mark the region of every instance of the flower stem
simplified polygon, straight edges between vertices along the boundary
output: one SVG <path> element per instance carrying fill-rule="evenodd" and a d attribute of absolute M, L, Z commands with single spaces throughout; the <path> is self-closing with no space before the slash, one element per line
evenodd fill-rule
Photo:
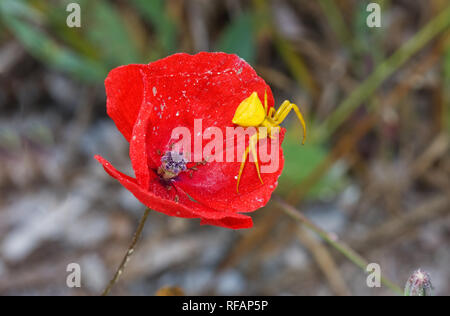
<path fill-rule="evenodd" d="M 284 212 L 296 220 L 297 220 L 303 224 L 309 229 L 318 235 L 322 239 L 329 244 L 357 266 L 366 271 L 366 268 L 369 262 L 356 252 L 345 244 L 338 241 L 334 238 L 327 232 L 322 229 L 309 220 L 308 218 L 295 208 L 284 201 L 280 198 L 276 198 L 275 201 Z M 382 284 L 383 284 L 399 295 L 403 295 L 403 293 L 399 286 L 384 276 L 381 276 L 380 280 Z"/>
<path fill-rule="evenodd" d="M 140 221 L 138 227 L 134 234 L 133 238 L 129 247 L 116 272 L 114 276 L 110 281 L 105 289 L 102 294 L 102 296 L 107 296 L 110 292 L 112 288 L 118 281 L 125 268 L 131 257 L 134 252 L 137 243 L 143 230 L 146 220 L 151 210 L 147 207 Z"/>

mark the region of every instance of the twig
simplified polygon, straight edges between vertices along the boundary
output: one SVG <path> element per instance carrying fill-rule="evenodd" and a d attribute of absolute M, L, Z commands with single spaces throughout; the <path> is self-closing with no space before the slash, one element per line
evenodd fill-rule
<path fill-rule="evenodd" d="M 445 194 L 431 198 L 420 204 L 412 210 L 391 220 L 386 222 L 367 234 L 364 238 L 360 238 L 357 240 L 349 241 L 353 248 L 362 251 L 367 248 L 373 249 L 380 245 L 388 242 L 392 244 L 397 237 L 403 235 L 422 224 L 434 219 L 444 216 L 450 213 L 450 198 Z"/>
<path fill-rule="evenodd" d="M 311 253 L 325 277 L 329 284 L 331 289 L 337 294 L 341 296 L 347 296 L 351 294 L 343 278 L 339 269 L 330 253 L 326 247 L 321 241 L 311 236 L 309 231 L 303 227 L 299 226 L 297 231 L 297 235 L 301 242 Z"/>
<path fill-rule="evenodd" d="M 151 210 L 147 208 L 144 213 L 140 221 L 137 229 L 134 235 L 131 243 L 114 276 L 110 281 L 105 289 L 102 294 L 102 296 L 107 296 L 111 290 L 114 285 L 118 281 L 126 266 L 131 256 L 134 252 L 137 243 L 139 239 L 145 224 L 147 218 Z"/>
<path fill-rule="evenodd" d="M 317 128 L 318 132 L 315 136 L 317 141 L 322 141 L 330 136 L 357 107 L 361 104 L 389 77 L 416 53 L 434 38 L 438 34 L 448 28 L 450 24 L 450 6 L 447 6 L 443 11 L 425 26 L 393 54 L 378 66 L 375 71 L 342 102 L 336 108 L 322 124 Z"/>
<path fill-rule="evenodd" d="M 382 105 L 358 121 L 355 126 L 345 132 L 339 139 L 328 156 L 321 161 L 318 165 L 307 177 L 304 181 L 296 185 L 292 188 L 290 193 L 285 200 L 291 204 L 298 204 L 313 185 L 324 176 L 324 175 L 335 162 L 343 156 L 347 156 L 351 153 L 355 146 L 373 127 L 377 121 L 377 117 L 383 107 L 393 107 L 399 104 L 401 100 L 410 90 L 414 85 L 414 78 L 424 74 L 436 64 L 440 59 L 443 49 L 447 46 L 450 41 L 450 36 L 448 32 L 441 36 L 439 42 L 434 46 L 433 50 L 418 62 L 419 66 L 407 74 L 408 79 L 401 82 L 392 89 L 385 97 Z"/>
<path fill-rule="evenodd" d="M 338 241 L 328 233 L 319 227 L 317 226 L 296 209 L 282 200 L 282 199 L 277 197 L 273 199 L 281 208 L 284 212 L 293 218 L 305 225 L 309 229 L 314 232 L 326 242 L 342 254 L 348 259 L 356 265 L 365 271 L 368 264 L 368 261 L 361 256 L 352 249 L 343 243 Z M 403 295 L 403 292 L 400 287 L 387 278 L 381 275 L 381 283 L 388 287 L 394 292 L 400 295 Z"/>
<path fill-rule="evenodd" d="M 318 1 L 318 2 L 330 25 L 330 28 L 335 32 L 339 39 L 341 43 L 347 46 L 351 46 L 353 45 L 352 41 L 352 37 L 350 32 L 347 26 L 341 13 L 339 8 L 335 2 L 336 1 L 323 0 Z"/>

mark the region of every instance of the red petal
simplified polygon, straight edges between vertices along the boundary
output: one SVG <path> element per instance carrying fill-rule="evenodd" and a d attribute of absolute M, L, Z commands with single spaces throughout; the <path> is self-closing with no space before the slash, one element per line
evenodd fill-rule
<path fill-rule="evenodd" d="M 132 137 L 130 141 L 130 148 L 129 153 L 133 168 L 134 169 L 137 181 L 142 188 L 149 188 L 151 178 L 156 177 L 155 172 L 149 169 L 156 170 L 160 164 L 156 165 L 148 154 L 147 138 L 147 134 L 149 127 L 149 119 L 151 112 L 151 106 L 144 104 L 141 108 L 133 130 Z"/>
<path fill-rule="evenodd" d="M 107 100 L 107 113 L 113 120 L 119 130 L 128 141 L 130 140 L 134 124 L 138 115 L 144 95 L 144 74 L 148 67 L 147 65 L 134 64 L 132 65 L 122 66 L 114 69 L 110 72 L 105 80 L 105 85 Z"/>
<path fill-rule="evenodd" d="M 143 203 L 153 209 L 173 216 L 202 218 L 201 223 L 233 228 L 251 227 L 251 218 L 235 212 L 246 212 L 254 210 L 266 204 L 275 188 L 284 163 L 281 147 L 279 154 L 280 166 L 276 172 L 262 175 L 265 184 L 260 184 L 253 163 L 248 162 L 244 170 L 240 186 L 240 194 L 236 194 L 236 178 L 241 163 L 208 163 L 204 166 L 199 166 L 191 179 L 183 172 L 174 183 L 175 187 L 170 192 L 160 182 L 154 171 L 161 163 L 161 155 L 170 150 L 172 129 L 179 126 L 187 127 L 193 133 L 194 119 L 203 118 L 203 131 L 209 126 L 218 126 L 225 136 L 225 128 L 232 125 L 231 121 L 238 104 L 256 90 L 262 101 L 267 91 L 269 108 L 273 106 L 274 102 L 271 90 L 247 63 L 235 55 L 220 53 L 200 53 L 196 55 L 177 54 L 147 65 L 132 65 L 116 68 L 109 74 L 105 82 L 108 99 L 107 103 L 108 113 L 115 122 L 118 128 L 130 143 L 130 156 L 137 180 L 120 173 L 101 157 L 97 157 L 109 174 L 118 180 Z M 200 203 L 192 202 L 185 193 L 185 191 Z M 174 195 L 179 195 L 179 203 L 174 201 Z M 203 146 L 209 141 L 203 140 Z"/>
<path fill-rule="evenodd" d="M 150 64 L 147 79 L 146 103 L 153 104 L 151 108 L 148 141 L 149 154 L 158 166 L 161 156 L 157 152 L 164 153 L 170 150 L 171 135 L 174 128 L 181 126 L 186 127 L 194 134 L 194 120 L 201 118 L 204 132 L 207 127 L 218 126 L 225 137 L 227 126 L 233 126 L 232 121 L 237 106 L 255 90 L 262 101 L 267 91 L 269 108 L 273 106 L 274 102 L 271 91 L 263 79 L 258 76 L 251 66 L 237 56 L 221 53 L 200 53 L 196 55 L 177 54 Z M 229 163 L 208 163 L 204 166 L 199 166 L 192 179 L 185 174 L 179 176 L 180 180 L 174 183 L 178 188 L 182 188 L 197 201 L 216 209 L 225 211 L 244 212 L 252 211 L 265 205 L 276 187 L 278 178 L 281 173 L 284 163 L 280 145 L 280 166 L 276 172 L 262 175 L 264 184 L 260 183 L 253 163 L 247 163 L 240 185 L 240 195 L 236 191 L 236 178 L 241 162 Z M 203 140 L 203 146 L 210 140 Z M 193 158 L 193 149 L 190 154 Z"/>
<path fill-rule="evenodd" d="M 253 224 L 251 217 L 246 216 L 246 218 L 226 217 L 217 220 L 202 218 L 201 222 L 199 223 L 202 225 L 212 225 L 217 226 L 234 229 L 250 228 L 254 225 Z"/>
<path fill-rule="evenodd" d="M 235 55 L 220 53 L 200 53 L 196 55 L 176 54 L 150 64 L 148 70 L 145 95 L 147 103 L 152 105 L 151 127 L 149 141 L 151 149 L 149 153 L 153 161 L 158 162 L 161 158 L 157 151 L 166 152 L 169 148 L 169 142 L 172 131 L 175 127 L 184 126 L 193 130 L 194 119 L 202 117 L 204 128 L 211 126 L 217 126 L 221 128 L 232 125 L 231 121 L 234 115 L 235 110 L 241 101 L 250 95 L 253 91 L 257 91 L 262 101 L 267 90 L 269 107 L 273 106 L 274 102 L 271 90 L 266 84 L 246 62 Z"/>
<path fill-rule="evenodd" d="M 219 226 L 236 229 L 241 228 L 248 228 L 252 226 L 252 221 L 250 217 L 241 214 L 226 212 L 220 212 L 206 207 L 198 203 L 192 201 L 182 192 L 178 195 L 179 201 L 175 202 L 173 198 L 178 193 L 173 190 L 168 190 L 157 181 L 152 181 L 150 191 L 145 190 L 138 185 L 136 179 L 130 177 L 116 170 L 110 163 L 100 156 L 94 156 L 103 166 L 106 172 L 121 183 L 126 188 L 140 201 L 145 205 L 153 210 L 158 211 L 171 216 L 190 218 L 200 218 L 204 222 L 214 225 Z"/>
<path fill-rule="evenodd" d="M 187 173 L 180 174 L 179 179 L 174 185 L 181 188 L 195 200 L 218 210 L 224 210 L 236 212 L 251 212 L 266 205 L 270 198 L 278 183 L 277 181 L 283 169 L 284 161 L 281 145 L 285 133 L 285 129 L 281 129 L 279 141 L 279 146 L 280 150 L 278 158 L 279 164 L 278 169 L 272 173 L 260 173 L 264 183 L 262 185 L 258 178 L 256 168 L 254 163 L 247 160 L 246 164 L 243 171 L 239 187 L 239 194 L 236 188 L 238 174 L 241 162 L 209 162 L 205 166 L 199 165 L 191 178 Z M 270 153 L 271 145 L 268 145 Z M 260 163 L 260 167 L 264 165 Z"/>

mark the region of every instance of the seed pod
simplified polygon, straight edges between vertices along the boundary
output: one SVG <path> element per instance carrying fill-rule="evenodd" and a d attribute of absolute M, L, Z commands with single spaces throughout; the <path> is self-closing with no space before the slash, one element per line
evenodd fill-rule
<path fill-rule="evenodd" d="M 418 269 L 411 275 L 406 283 L 404 293 L 405 296 L 431 296 L 433 287 L 432 287 L 430 275 L 426 272 Z"/>

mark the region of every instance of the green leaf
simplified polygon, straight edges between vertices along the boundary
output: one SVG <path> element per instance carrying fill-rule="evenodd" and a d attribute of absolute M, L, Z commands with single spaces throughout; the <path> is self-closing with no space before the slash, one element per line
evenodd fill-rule
<path fill-rule="evenodd" d="M 21 0 L 2 0 L 0 3 L 0 13 L 5 16 L 13 16 L 22 18 L 26 18 L 31 21 L 37 22 L 43 18 L 41 13 L 31 6 L 25 3 Z"/>
<path fill-rule="evenodd" d="M 326 148 L 318 144 L 308 143 L 302 146 L 298 139 L 286 138 L 282 145 L 285 161 L 283 172 L 279 180 L 279 189 L 281 193 L 289 193 L 292 188 L 301 184 L 322 161 L 327 157 L 328 153 Z M 342 188 L 345 183 L 344 172 L 345 170 L 341 164 L 335 164 L 325 175 L 322 179 L 311 188 L 309 188 L 307 196 L 311 198 L 326 198 L 334 196 Z"/>
<path fill-rule="evenodd" d="M 448 89 L 449 85 L 450 87 L 450 44 L 448 44 L 445 51 L 444 60 L 444 64 L 443 69 L 444 77 L 443 84 L 445 85 L 443 86 L 448 88 L 446 89 L 444 89 L 444 95 L 445 101 L 447 106 L 444 106 L 445 124 L 447 129 L 450 133 L 450 89 Z"/>
<path fill-rule="evenodd" d="M 83 25 L 88 31 L 86 34 L 90 41 L 94 43 L 104 60 L 112 67 L 132 63 L 137 63 L 142 61 L 138 52 L 136 43 L 132 42 L 132 37 L 128 32 L 118 11 L 108 2 L 98 0 L 86 2 L 86 6 L 85 13 L 87 16 Z"/>
<path fill-rule="evenodd" d="M 450 44 L 448 44 L 445 50 L 444 59 L 444 68 L 443 66 L 444 73 L 444 77 L 447 82 L 450 82 Z"/>
<path fill-rule="evenodd" d="M 250 13 L 243 13 L 235 19 L 225 28 L 218 41 L 217 49 L 224 52 L 236 54 L 250 63 L 255 62 L 255 40 L 253 24 L 253 15 Z"/>
<path fill-rule="evenodd" d="M 162 0 L 154 0 L 150 1 L 146 0 L 132 0 L 133 4 L 144 17 L 155 27 L 158 39 L 160 43 L 164 50 L 164 54 L 168 54 L 172 53 L 176 51 L 176 26 L 170 17 L 167 13 L 165 7 L 165 2 Z"/>
<path fill-rule="evenodd" d="M 55 5 L 54 3 L 46 2 L 39 2 L 39 9 L 46 18 L 46 27 L 51 33 L 57 39 L 59 43 L 63 44 L 79 54 L 88 58 L 105 64 L 105 68 L 107 68 L 106 63 L 100 59 L 100 55 L 97 47 L 94 47 L 95 43 L 90 42 L 86 36 L 85 33 L 90 31 L 83 27 L 85 22 L 84 17 L 84 4 L 83 0 L 79 0 L 82 12 L 81 13 L 81 28 L 73 28 L 67 27 L 66 20 L 69 13 L 66 10 L 67 5 L 71 0 L 67 0 Z"/>
<path fill-rule="evenodd" d="M 46 34 L 38 28 L 11 15 L 3 15 L 3 21 L 11 31 L 30 53 L 37 58 L 40 59 L 52 67 L 69 72 L 81 79 L 92 81 L 98 81 L 103 79 L 106 71 L 102 66 L 95 62 L 84 58 L 73 52 L 59 45 Z"/>

